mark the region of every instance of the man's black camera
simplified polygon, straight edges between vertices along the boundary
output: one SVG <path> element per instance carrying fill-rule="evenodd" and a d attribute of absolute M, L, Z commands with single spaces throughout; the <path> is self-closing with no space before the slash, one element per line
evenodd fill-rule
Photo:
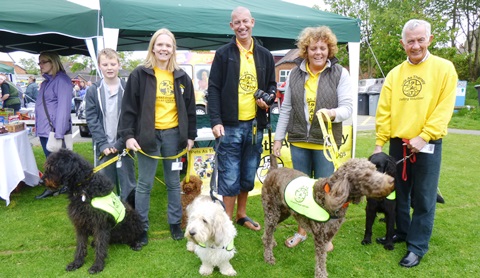
<path fill-rule="evenodd" d="M 260 89 L 258 89 L 254 94 L 254 98 L 257 99 L 261 99 L 269 106 L 273 104 L 275 100 L 275 96 L 267 93 Z"/>

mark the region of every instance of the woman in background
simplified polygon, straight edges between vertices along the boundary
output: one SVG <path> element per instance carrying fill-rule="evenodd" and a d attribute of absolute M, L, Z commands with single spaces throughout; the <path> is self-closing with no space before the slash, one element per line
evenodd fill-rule
<path fill-rule="evenodd" d="M 45 156 L 48 157 L 51 152 L 46 148 L 50 131 L 55 131 L 55 138 L 60 140 L 64 138 L 65 134 L 71 133 L 72 129 L 71 111 L 72 95 L 72 84 L 70 79 L 66 73 L 58 55 L 54 52 L 42 52 L 39 57 L 38 65 L 43 76 L 44 80 L 41 84 L 35 105 L 35 124 L 36 136 L 39 137 Z M 57 193 L 64 193 L 62 189 L 57 192 L 47 189 L 41 194 L 34 198 L 41 199 L 52 196 Z M 48 116 L 46 113 L 48 110 Z"/>

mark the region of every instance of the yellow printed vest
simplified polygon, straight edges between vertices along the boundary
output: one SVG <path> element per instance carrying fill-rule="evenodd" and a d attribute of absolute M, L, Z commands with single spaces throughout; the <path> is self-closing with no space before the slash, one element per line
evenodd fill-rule
<path fill-rule="evenodd" d="M 118 196 L 113 192 L 109 193 L 111 194 L 101 197 L 96 197 L 91 200 L 91 205 L 96 208 L 104 211 L 112 215 L 114 218 L 117 224 L 121 222 L 124 219 L 125 215 L 125 207 Z"/>
<path fill-rule="evenodd" d="M 303 176 L 301 176 L 293 180 L 286 186 L 284 194 L 285 201 L 289 208 L 293 210 L 297 213 L 305 216 L 310 219 L 315 220 L 321 222 L 325 222 L 329 220 L 330 216 L 328 212 L 317 204 L 314 199 L 313 192 L 313 186 L 316 180 Z"/>

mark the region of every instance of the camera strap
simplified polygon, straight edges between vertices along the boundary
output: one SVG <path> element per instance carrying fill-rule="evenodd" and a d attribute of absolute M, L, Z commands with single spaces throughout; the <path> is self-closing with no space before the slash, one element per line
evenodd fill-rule
<path fill-rule="evenodd" d="M 252 122 L 252 145 L 255 145 L 257 142 L 257 121 L 255 117 Z"/>

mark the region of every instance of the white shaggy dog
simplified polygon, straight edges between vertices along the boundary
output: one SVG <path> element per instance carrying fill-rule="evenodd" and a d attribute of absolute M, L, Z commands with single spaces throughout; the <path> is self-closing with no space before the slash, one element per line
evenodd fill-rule
<path fill-rule="evenodd" d="M 234 257 L 235 251 L 233 243 L 237 232 L 231 220 L 230 220 L 223 207 L 218 201 L 214 202 L 209 196 L 200 195 L 186 209 L 188 219 L 185 236 L 188 240 L 187 245 L 187 250 L 193 252 L 199 257 L 202 262 L 199 272 L 202 275 L 208 275 L 212 274 L 214 267 L 217 265 L 222 275 L 235 276 L 236 272 L 229 261 Z"/>

